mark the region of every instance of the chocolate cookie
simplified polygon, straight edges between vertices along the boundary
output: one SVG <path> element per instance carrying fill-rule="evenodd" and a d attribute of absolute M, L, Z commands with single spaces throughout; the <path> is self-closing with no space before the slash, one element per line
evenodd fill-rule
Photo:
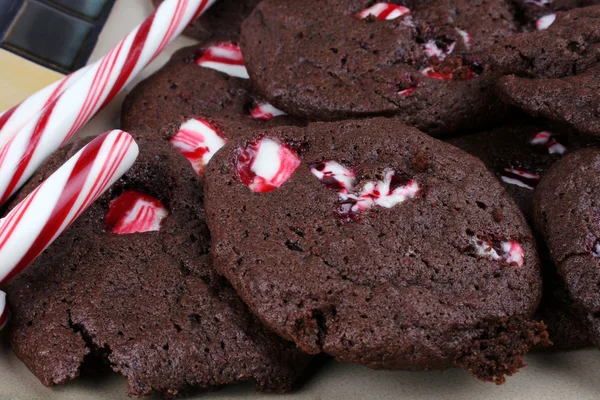
<path fill-rule="evenodd" d="M 519 206 L 528 220 L 533 221 L 533 198 L 534 190 L 542 177 L 551 166 L 566 153 L 593 144 L 591 140 L 577 136 L 569 128 L 539 120 L 527 120 L 497 128 L 491 131 L 468 135 L 452 139 L 448 142 L 480 158 L 492 173 L 496 175 Z M 542 301 L 537 312 L 538 318 L 547 324 L 553 351 L 583 348 L 591 342 L 582 317 L 565 289 L 561 278 L 557 275 L 556 270 L 541 240 L 542 267 L 544 286 Z"/>
<path fill-rule="evenodd" d="M 499 180 L 503 182 L 506 189 L 521 209 L 528 220 L 533 220 L 533 191 L 546 171 L 564 154 L 596 142 L 589 138 L 579 136 L 570 128 L 557 124 L 550 123 L 543 120 L 523 120 L 516 123 L 502 126 L 489 131 L 472 134 L 449 139 L 448 142 L 481 159 L 488 169 L 497 176 Z"/>
<path fill-rule="evenodd" d="M 282 392 L 288 390 L 308 361 L 308 356 L 266 330 L 251 314 L 227 282 L 214 271 L 209 253 L 210 241 L 203 206 L 203 184 L 186 161 L 160 138 L 138 138 L 141 153 L 134 167 L 86 212 L 32 265 L 6 288 L 12 316 L 9 337 L 15 353 L 46 386 L 64 383 L 77 377 L 83 364 L 92 359 L 101 360 L 128 379 L 128 395 L 141 396 L 156 392 L 170 398 L 191 390 L 206 389 L 243 381 L 255 381 L 258 390 Z M 80 142 L 50 159 L 23 192 L 21 198 L 79 147 Z"/>
<path fill-rule="evenodd" d="M 520 211 L 496 180 L 475 157 L 398 122 L 381 118 L 368 120 L 310 124 L 307 128 L 281 127 L 264 130 L 252 140 L 231 140 L 213 159 L 206 169 L 206 207 L 213 243 L 212 252 L 216 268 L 228 278 L 237 292 L 266 326 L 310 353 L 326 352 L 338 359 L 375 368 L 422 370 L 458 367 L 467 369 L 480 379 L 499 382 L 522 366 L 522 356 L 534 344 L 546 341 L 545 327 L 540 323 L 530 321 L 541 296 L 541 282 L 535 241 Z"/>
<path fill-rule="evenodd" d="M 281 0 L 267 0 L 258 5 L 242 26 L 242 47 L 251 79 L 256 88 L 270 103 L 292 115 L 315 120 L 332 120 L 371 116 L 392 116 L 433 134 L 446 133 L 492 122 L 491 116 L 500 117 L 504 108 L 496 100 L 490 88 L 495 79 L 476 62 L 473 55 L 518 31 L 510 6 L 504 1 L 435 0 L 416 3 L 414 9 L 387 3 L 368 7 L 373 2 L 354 0 L 297 2 Z"/>
<path fill-rule="evenodd" d="M 203 41 L 214 37 L 225 36 L 234 37 L 239 35 L 241 23 L 261 0 L 220 0 L 214 4 L 201 16 L 197 19 L 185 30 L 185 34 L 190 37 Z M 152 0 L 156 7 L 165 0 Z"/>
<path fill-rule="evenodd" d="M 534 79 L 520 78 L 512 75 L 501 78 L 498 83 L 498 91 L 503 100 L 520 108 L 534 116 L 539 116 L 570 125 L 581 133 L 594 136 L 600 136 L 600 65 L 578 75 L 553 79 Z"/>
<path fill-rule="evenodd" d="M 534 200 L 536 224 L 546 239 L 552 258 L 565 281 L 567 290 L 584 315 L 592 331 L 595 344 L 600 347 L 600 322 L 598 313 L 600 309 L 600 297 L 598 293 L 598 282 L 600 282 L 600 270 L 599 266 L 600 246 L 597 238 L 600 237 L 600 227 L 597 222 L 599 211 L 596 196 L 600 186 L 600 150 L 596 148 L 588 148 L 568 155 L 555 164 L 541 181 L 536 191 Z"/>
<path fill-rule="evenodd" d="M 510 36 L 480 55 L 482 63 L 492 69 L 499 74 L 515 74 L 523 77 L 540 78 L 560 77 L 578 74 L 598 64 L 600 57 L 600 6 L 593 6 L 557 13 L 555 20 L 546 30 Z"/>

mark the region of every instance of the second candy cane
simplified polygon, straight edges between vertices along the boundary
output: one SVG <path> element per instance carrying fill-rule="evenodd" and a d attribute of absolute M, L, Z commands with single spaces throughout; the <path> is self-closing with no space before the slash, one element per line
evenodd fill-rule
<path fill-rule="evenodd" d="M 131 33 L 103 58 L 93 65 L 88 70 L 25 125 L 0 149 L 0 205 L 6 202 L 43 162 L 50 155 L 69 139 L 102 108 L 109 102 L 192 21 L 217 0 L 166 0 L 149 18 Z"/>
<path fill-rule="evenodd" d="M 138 155 L 138 148 L 132 137 L 125 132 L 116 130 L 104 134 L 98 137 L 82 149 L 6 215 L 0 222 L 0 286 L 19 273 L 26 267 L 44 250 L 108 188 L 126 172 L 130 169 Z"/>

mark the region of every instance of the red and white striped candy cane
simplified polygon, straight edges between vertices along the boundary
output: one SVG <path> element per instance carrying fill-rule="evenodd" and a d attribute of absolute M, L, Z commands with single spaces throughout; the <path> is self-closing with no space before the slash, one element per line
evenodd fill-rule
<path fill-rule="evenodd" d="M 87 66 L 42 89 L 31 96 L 20 104 L 0 114 L 0 146 L 4 145 L 17 134 L 22 127 L 50 104 L 69 87 L 86 73 L 92 66 Z"/>
<path fill-rule="evenodd" d="M 93 65 L 76 81 L 47 105 L 45 109 L 39 113 L 16 133 L 0 150 L 0 204 L 2 204 L 29 178 L 45 159 L 75 134 L 88 121 L 109 102 L 191 22 L 216 0 L 166 0 L 149 18 L 131 33 L 103 58 Z"/>
<path fill-rule="evenodd" d="M 116 130 L 101 135 L 82 149 L 20 203 L 4 218 L 0 222 L 0 285 L 6 282 L 24 269 L 42 252 L 110 186 L 124 174 L 133 164 L 138 154 L 138 146 L 127 132 Z"/>
<path fill-rule="evenodd" d="M 4 292 L 0 291 L 0 331 L 5 327 L 8 320 L 8 309 L 6 305 L 6 296 Z"/>

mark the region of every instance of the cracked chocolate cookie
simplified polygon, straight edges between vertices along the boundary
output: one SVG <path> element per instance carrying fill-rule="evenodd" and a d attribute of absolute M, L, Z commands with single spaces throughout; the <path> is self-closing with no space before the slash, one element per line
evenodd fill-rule
<path fill-rule="evenodd" d="M 91 207 L 35 262 L 6 288 L 12 316 L 9 337 L 14 352 L 45 385 L 50 386 L 64 383 L 77 377 L 83 364 L 93 360 L 101 361 L 128 379 L 128 395 L 141 396 L 156 393 L 168 397 L 243 381 L 255 381 L 258 390 L 281 392 L 288 390 L 308 361 L 309 357 L 265 329 L 253 316 L 225 279 L 215 273 L 209 253 L 211 243 L 203 206 L 203 184 L 185 160 L 165 140 L 147 137 L 138 139 L 140 155 L 134 167 Z M 79 148 L 80 142 L 53 156 L 22 192 L 21 198 Z"/>
<path fill-rule="evenodd" d="M 189 25 L 184 32 L 187 36 L 203 41 L 218 36 L 225 36 L 234 37 L 239 35 L 241 23 L 261 0 L 220 0 L 214 4 L 201 16 Z M 165 0 L 152 0 L 156 7 Z"/>
<path fill-rule="evenodd" d="M 311 354 L 325 352 L 341 360 L 376 368 L 423 370 L 457 367 L 467 369 L 480 379 L 499 382 L 522 366 L 522 356 L 536 343 L 546 342 L 545 327 L 531 319 L 541 296 L 541 281 L 535 241 L 521 213 L 499 183 L 477 158 L 393 120 L 379 118 L 368 120 L 310 124 L 307 128 L 279 127 L 263 130 L 252 139 L 231 140 L 213 159 L 206 169 L 206 207 L 213 243 L 212 252 L 217 270 L 225 275 L 254 314 L 269 328 Z"/>
<path fill-rule="evenodd" d="M 493 78 L 475 60 L 473 55 L 518 31 L 511 8 L 504 0 L 487 1 L 445 0 L 418 2 L 409 8 L 404 5 L 363 1 L 325 1 L 297 2 L 281 0 L 267 0 L 258 5 L 242 26 L 242 47 L 251 79 L 256 88 L 270 103 L 292 115 L 315 120 L 329 120 L 373 116 L 392 116 L 432 134 L 441 134 L 492 122 L 492 116 L 499 118 L 505 110 L 492 93 Z"/>
<path fill-rule="evenodd" d="M 595 344 L 600 347 L 600 297 L 598 289 L 600 282 L 600 240 L 600 225 L 597 220 L 600 212 L 597 201 L 597 195 L 600 184 L 600 150 L 596 147 L 578 151 L 566 156 L 554 165 L 541 181 L 536 191 L 534 200 L 536 225 L 544 236 L 553 260 L 566 284 L 566 288 L 578 307 L 585 316 L 590 327 Z"/>
<path fill-rule="evenodd" d="M 503 77 L 498 81 L 498 91 L 500 96 L 504 101 L 520 108 L 531 115 L 544 117 L 562 123 L 567 124 L 584 134 L 595 136 L 600 136 L 600 65 L 577 75 L 552 79 L 533 79 L 523 78 L 511 75 Z"/>

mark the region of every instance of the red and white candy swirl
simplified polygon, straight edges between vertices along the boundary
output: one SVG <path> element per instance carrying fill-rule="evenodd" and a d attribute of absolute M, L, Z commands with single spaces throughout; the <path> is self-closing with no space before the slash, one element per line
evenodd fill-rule
<path fill-rule="evenodd" d="M 34 94 L 20 104 L 0 114 L 0 146 L 4 145 L 17 134 L 19 130 L 37 114 L 42 111 L 49 105 L 69 87 L 86 73 L 92 67 L 88 66 L 83 68 L 44 88 Z"/>
<path fill-rule="evenodd" d="M 411 12 L 409 8 L 402 6 L 384 2 L 380 2 L 360 12 L 357 16 L 361 19 L 365 19 L 372 16 L 380 20 L 393 20 Z"/>
<path fill-rule="evenodd" d="M 122 88 L 126 85 L 176 37 L 215 0 L 165 0 L 150 17 L 132 32 L 104 57 L 86 70 L 81 76 L 62 92 L 46 104 L 44 109 L 29 120 L 0 150 L 0 204 L 4 203 L 31 176 L 44 160 L 66 142 L 88 121 L 117 95 Z"/>
<path fill-rule="evenodd" d="M 125 132 L 116 130 L 101 135 L 82 149 L 53 174 L 0 221 L 0 285 L 6 282 L 24 269 L 40 254 L 108 188 L 132 166 L 138 155 L 138 148 L 132 137 Z"/>

